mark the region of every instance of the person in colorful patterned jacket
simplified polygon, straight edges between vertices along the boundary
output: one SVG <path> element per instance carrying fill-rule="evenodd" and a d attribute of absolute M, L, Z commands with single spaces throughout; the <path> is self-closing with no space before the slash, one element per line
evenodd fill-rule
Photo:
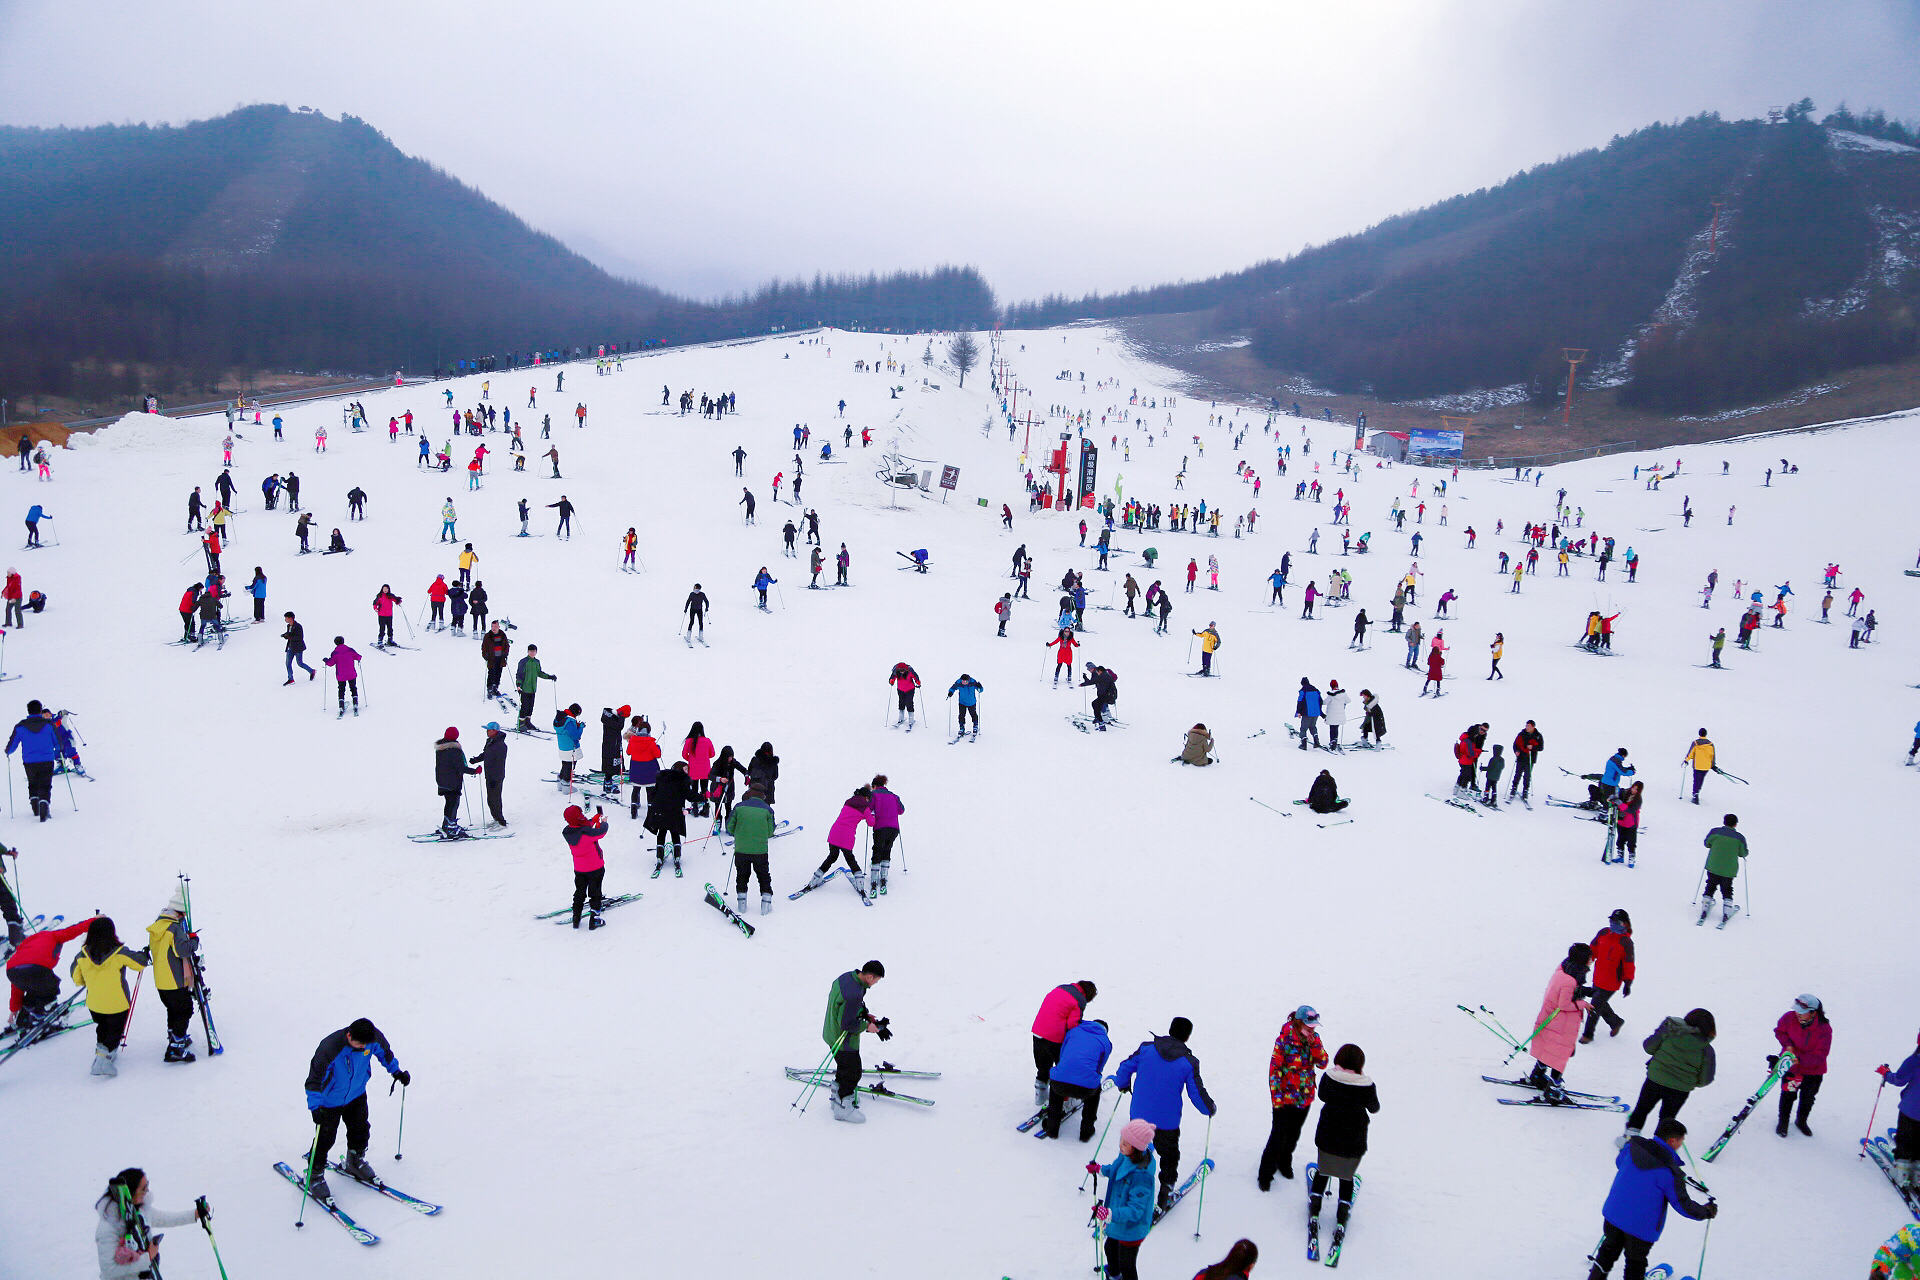
<path fill-rule="evenodd" d="M 1309 1111 L 1315 1099 L 1316 1070 L 1329 1066 L 1329 1057 L 1317 1032 L 1318 1013 L 1312 1006 L 1304 1004 L 1290 1014 L 1276 1038 L 1269 1067 L 1269 1085 L 1273 1110 L 1271 1131 L 1260 1160 L 1257 1183 L 1262 1191 L 1269 1190 L 1276 1171 L 1289 1180 L 1295 1176 L 1291 1158 Z"/>

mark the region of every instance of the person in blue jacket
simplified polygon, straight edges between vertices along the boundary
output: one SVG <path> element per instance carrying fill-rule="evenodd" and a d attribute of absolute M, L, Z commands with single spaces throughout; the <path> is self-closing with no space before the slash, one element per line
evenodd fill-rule
<path fill-rule="evenodd" d="M 1894 1177 L 1901 1186 L 1911 1191 L 1920 1190 L 1920 1046 L 1897 1069 L 1891 1072 L 1885 1063 L 1875 1068 L 1887 1084 L 1902 1087 L 1894 1149 Z"/>
<path fill-rule="evenodd" d="M 384 1037 L 369 1019 L 361 1018 L 323 1038 L 315 1051 L 305 1083 L 307 1107 L 316 1126 L 315 1141 L 308 1157 L 309 1192 L 318 1200 L 332 1199 L 324 1177 L 329 1152 L 343 1118 L 346 1124 L 348 1153 L 339 1170 L 357 1179 L 369 1180 L 377 1176 L 364 1159 L 371 1135 L 365 1094 L 371 1075 L 371 1057 L 377 1056 L 389 1074 L 403 1086 L 410 1085 L 411 1074 L 401 1069 Z"/>
<path fill-rule="evenodd" d="M 1304 676 L 1297 696 L 1295 715 L 1301 720 L 1298 736 L 1301 750 L 1306 750 L 1309 734 L 1315 747 L 1320 745 L 1318 730 L 1319 719 L 1323 713 L 1321 692 Z"/>
<path fill-rule="evenodd" d="M 1598 782 L 1589 786 L 1589 800 L 1582 807 L 1590 809 L 1602 809 L 1606 803 L 1635 773 L 1635 768 L 1625 762 L 1629 751 L 1622 746 L 1608 759 Z M 1590 780 L 1595 775 L 1583 775 Z"/>
<path fill-rule="evenodd" d="M 267 578 L 260 566 L 256 566 L 254 575 L 247 589 L 253 600 L 253 621 L 265 622 L 265 604 L 267 589 Z"/>
<path fill-rule="evenodd" d="M 1084 1143 L 1093 1137 L 1100 1103 L 1101 1076 L 1112 1049 L 1107 1023 L 1101 1020 L 1079 1022 L 1067 1031 L 1059 1052 L 1059 1060 L 1050 1068 L 1048 1104 L 1041 1128 L 1045 1138 L 1058 1138 L 1068 1098 L 1081 1099 L 1079 1140 Z"/>
<path fill-rule="evenodd" d="M 553 722 L 560 762 L 558 789 L 564 792 L 571 792 L 574 766 L 582 757 L 582 740 L 584 728 L 579 704 L 575 703 L 557 713 Z"/>
<path fill-rule="evenodd" d="M 1107 1193 L 1094 1215 L 1103 1225 L 1106 1280 L 1137 1280 L 1137 1258 L 1140 1245 L 1153 1225 L 1156 1130 L 1150 1122 L 1135 1118 L 1120 1130 L 1120 1155 L 1104 1167 L 1089 1161 L 1088 1171 L 1108 1178 Z"/>
<path fill-rule="evenodd" d="M 959 732 L 965 734 L 968 718 L 972 718 L 974 735 L 977 739 L 979 727 L 977 700 L 985 686 L 964 672 L 949 688 L 949 697 L 958 695 L 959 715 Z"/>
<path fill-rule="evenodd" d="M 1183 1112 L 1182 1094 L 1183 1090 L 1201 1114 L 1211 1117 L 1217 1110 L 1202 1081 L 1198 1061 L 1186 1047 L 1193 1025 L 1186 1017 L 1174 1017 L 1167 1034 L 1142 1043 L 1114 1074 L 1118 1089 L 1133 1093 L 1130 1118 L 1146 1120 L 1155 1127 L 1154 1146 L 1160 1157 L 1160 1201 L 1163 1206 L 1169 1201 L 1179 1173 L 1179 1128 Z"/>
<path fill-rule="evenodd" d="M 1711 1219 L 1717 1215 L 1717 1203 L 1698 1204 L 1687 1195 L 1685 1173 L 1677 1154 L 1687 1134 L 1686 1126 L 1674 1118 L 1660 1123 L 1653 1138 L 1637 1137 L 1630 1139 L 1616 1157 L 1617 1172 L 1603 1207 L 1604 1233 L 1587 1280 L 1604 1280 L 1624 1250 L 1628 1259 L 1623 1274 L 1630 1280 L 1640 1280 L 1646 1273 L 1649 1252 L 1663 1231 L 1668 1203 L 1689 1219 Z"/>
<path fill-rule="evenodd" d="M 49 820 L 51 789 L 55 764 L 60 753 L 58 736 L 40 701 L 36 699 L 27 703 L 27 717 L 16 723 L 6 748 L 8 756 L 20 749 L 28 787 L 31 811 L 43 822 Z"/>
<path fill-rule="evenodd" d="M 768 608 L 767 597 L 768 588 L 779 581 L 772 577 L 765 566 L 762 565 L 753 582 L 753 588 L 758 592 L 758 607 L 764 610 Z"/>
<path fill-rule="evenodd" d="M 28 547 L 39 547 L 38 522 L 44 518 L 49 518 L 40 504 L 34 504 L 28 511 L 25 522 L 28 533 Z"/>

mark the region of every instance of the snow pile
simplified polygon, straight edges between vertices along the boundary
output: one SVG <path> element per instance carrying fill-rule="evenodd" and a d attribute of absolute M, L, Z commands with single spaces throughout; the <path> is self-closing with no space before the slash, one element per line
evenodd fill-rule
<path fill-rule="evenodd" d="M 337 719 L 325 679 L 286 687 L 276 622 L 236 632 L 223 649 L 174 647 L 177 597 L 202 568 L 183 504 L 218 475 L 224 420 L 125 419 L 15 496 L 51 510 L 61 543 L 15 561 L 51 605 L 6 637 L 11 696 L 73 709 L 94 781 L 59 787 L 51 823 L 9 820 L 29 912 L 110 912 L 132 942 L 189 872 L 226 1055 L 165 1067 L 159 1002 L 141 1000 L 117 1080 L 91 1079 L 84 1031 L 32 1049 L 0 1069 L 15 1193 L 0 1198 L 1 1277 L 88 1274 L 94 1197 L 118 1168 L 143 1165 L 164 1208 L 208 1194 L 233 1276 L 608 1274 L 853 1276 L 1070 1276 L 1091 1266 L 1081 1145 L 1016 1134 L 1032 1107 L 1029 1023 L 1050 987 L 1090 977 L 1119 1058 L 1184 1015 L 1220 1116 L 1185 1121 L 1183 1168 L 1210 1154 L 1220 1172 L 1143 1246 L 1142 1274 L 1186 1277 L 1249 1235 L 1282 1267 L 1303 1248 L 1302 1184 L 1253 1185 L 1268 1126 L 1267 1055 L 1287 1010 L 1314 1003 L 1329 1050 L 1358 1043 L 1381 1095 L 1342 1271 L 1357 1277 L 1575 1274 L 1598 1236 L 1620 1117 L 1495 1105 L 1504 1049 L 1454 1008 L 1484 1004 L 1523 1027 L 1556 963 L 1622 906 L 1634 915 L 1639 967 L 1623 1035 L 1578 1048 L 1569 1087 L 1632 1098 L 1657 1019 L 1702 1005 L 1719 1019 L 1720 1076 L 1683 1111 L 1699 1153 L 1763 1076 L 1773 1023 L 1802 990 L 1826 999 L 1836 1037 L 1811 1139 L 1773 1137 L 1770 1101 L 1704 1176 L 1725 1208 L 1711 1236 L 1714 1274 L 1846 1274 L 1903 1220 L 1899 1200 L 1857 1152 L 1881 1063 L 1909 1051 L 1915 1014 L 1897 999 L 1899 886 L 1910 876 L 1912 649 L 1899 638 L 1912 542 L 1901 423 L 1571 464 L 1534 483 L 1416 468 L 1331 470 L 1349 429 L 1278 419 L 1293 469 L 1279 478 L 1263 415 L 1197 400 L 1150 408 L 1177 376 L 1128 355 L 1109 327 L 1004 335 L 1009 364 L 1034 401 L 1089 413 L 1103 491 L 1262 515 L 1250 538 L 1116 530 L 1111 574 L 1079 545 L 1078 513 L 1028 515 L 1020 479 L 1069 426 L 989 430 L 988 370 L 920 395 L 922 340 L 839 333 L 659 354 L 598 378 L 587 364 L 489 375 L 492 401 L 529 426 L 525 474 L 492 434 L 485 487 L 433 471 L 378 427 L 408 408 L 438 446 L 483 379 L 365 393 L 374 432 L 342 432 L 336 401 L 289 409 L 284 443 L 248 426 L 236 446 L 235 613 L 255 564 L 268 576 L 267 617 L 297 611 L 316 667 L 338 634 L 364 654 L 363 714 Z M 471 540 L 494 608 L 560 679 L 541 689 L 537 721 L 578 700 L 593 761 L 603 706 L 647 712 L 670 756 L 693 720 L 744 757 L 768 740 L 782 759 L 775 810 L 801 830 L 772 844 L 776 908 L 747 940 L 700 899 L 706 881 L 732 893 L 724 855 L 701 840 L 660 880 L 638 823 L 610 808 L 607 891 L 645 894 L 592 935 L 536 920 L 571 891 L 550 740 L 512 737 L 506 797 L 512 840 L 409 844 L 438 820 L 431 747 L 449 725 L 474 754 L 493 718 L 474 641 L 423 630 L 424 590 Z M 401 1163 L 393 1162 L 399 1104 L 375 1073 L 372 1157 L 399 1187 L 448 1206 L 432 1219 L 335 1180 L 342 1204 L 385 1241 L 368 1251 L 315 1214 L 295 1233 L 296 1197 L 269 1167 L 305 1149 L 301 1085 L 316 1043 L 360 1015 L 382 1027 L 413 1080 Z M 945 1074 L 907 1087 L 932 1110 L 868 1099 L 861 1128 L 798 1112 L 783 1067 L 812 1068 L 832 979 L 874 957 L 889 971 L 869 1000 L 897 1034 L 867 1055 Z M 839 881 L 794 903 L 845 796 L 880 772 L 907 806 L 889 894 L 868 908 Z M 1584 524 L 1638 551 L 1643 569 L 1527 578 L 1515 596 L 1494 561 L 1565 487 Z M 1532 717 L 1546 736 L 1531 809 L 1467 812 L 1444 805 L 1460 731 L 1483 720 L 1503 745 Z M 1119 673 L 1121 730 L 1077 732 L 1084 692 L 1049 683 L 1056 583 L 1078 569 L 1092 592 L 1082 655 Z M 1392 752 L 1297 752 L 1285 731 L 1301 677 L 1381 696 Z M 1622 745 L 1649 786 L 1636 868 L 1601 865 L 1602 829 L 1541 800 L 1571 794 Z M 1729 809 L 1751 840 L 1751 909 L 1723 932 L 1692 924 L 1704 833 Z M 1450 646 L 1446 696 L 1425 699 L 1385 618 L 1419 530 L 1420 624 Z M 1732 583 L 1793 586 L 1787 625 L 1707 671 L 1709 633 L 1735 623 Z M 1836 559 L 1889 626 L 1865 649 L 1816 619 L 1819 571 Z M 816 593 L 779 534 L 808 507 L 852 557 L 850 587 Z M 321 547 L 337 525 L 355 554 L 297 556 L 291 514 L 261 510 L 260 478 L 297 471 Z M 1702 725 L 1745 786 L 1714 776 L 1699 809 L 1678 799 L 1684 750 Z M 959 467 L 958 489 L 890 493 L 874 475 L 882 451 Z M 963 671 L 984 684 L 979 742 L 949 743 L 944 693 Z M 1169 635 L 1122 612 L 1125 574 L 1174 588 Z M 1299 619 L 1298 588 L 1337 567 L 1353 574 L 1352 604 Z M 374 652 L 371 600 L 385 582 L 405 599 L 400 652 Z M 1335 827 L 1292 805 L 1324 767 L 1354 804 Z M 889 670 L 906 660 L 924 677 L 917 728 L 894 730 Z M 661 390 L 738 394 L 739 415 L 717 422 L 663 408 Z M 176 1228 L 165 1245 L 169 1278 L 215 1274 L 198 1232 Z M 1037 566 L 1004 640 L 992 613 L 1023 542 Z M 1331 507 L 1340 487 L 1375 552 L 1342 560 Z M 714 599 L 703 649 L 682 641 L 680 607 L 695 581 Z M 1169 764 L 1196 721 L 1213 733 L 1221 763 L 1201 770 Z M 1573 647 L 1592 609 L 1619 614 L 1612 658 Z M 1215 621 L 1219 679 L 1195 680 L 1191 631 Z M 1655 1261 L 1692 1262 L 1700 1228 L 1671 1220 Z M 794 425 L 811 426 L 799 506 L 791 498 Z M 1265 578 L 1290 551 L 1295 587 L 1275 610 Z M 632 526 L 645 572 L 620 572 L 620 537 Z M 763 565 L 779 580 L 764 614 L 748 585 Z M 579 509 L 566 541 L 546 506 L 565 496 Z M 1485 679 L 1495 632 L 1505 634 L 1504 681 Z M 1350 646 L 1359 608 L 1376 622 L 1365 651 Z M 437 540 L 446 500 L 458 507 L 457 542 Z M 1292 500 L 1318 466 L 1325 502 Z M 364 523 L 345 518 L 354 486 L 370 495 Z M 1427 510 L 1394 533 L 1391 502 Z M 1680 470 L 1653 491 L 1636 465 Z M 895 554 L 927 548 L 925 576 Z"/>

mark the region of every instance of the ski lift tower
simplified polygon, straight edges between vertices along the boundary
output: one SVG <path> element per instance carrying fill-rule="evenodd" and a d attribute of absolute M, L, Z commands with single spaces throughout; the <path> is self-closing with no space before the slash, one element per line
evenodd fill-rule
<path fill-rule="evenodd" d="M 1588 354 L 1588 349 L 1563 348 L 1563 358 L 1569 363 L 1569 376 L 1565 398 L 1563 417 L 1563 427 L 1570 426 L 1571 405 L 1578 363 L 1584 362 Z"/>

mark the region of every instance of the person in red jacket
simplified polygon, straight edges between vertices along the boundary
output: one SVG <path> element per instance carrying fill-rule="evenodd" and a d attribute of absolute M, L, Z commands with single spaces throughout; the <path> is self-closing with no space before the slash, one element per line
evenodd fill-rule
<path fill-rule="evenodd" d="M 435 580 L 427 590 L 431 608 L 428 626 L 429 631 L 434 629 L 434 624 L 439 623 L 443 629 L 445 627 L 444 612 L 448 591 L 448 585 L 443 575 L 437 575 Z"/>
<path fill-rule="evenodd" d="M 1635 973 L 1635 953 L 1630 916 L 1624 909 L 1617 909 L 1610 914 L 1608 927 L 1596 934 L 1591 944 L 1593 967 L 1590 983 L 1594 991 L 1580 1043 L 1592 1043 L 1599 1019 L 1605 1018 L 1611 1036 L 1617 1036 L 1625 1020 L 1611 1009 L 1610 1000 L 1616 992 L 1629 997 Z"/>
<path fill-rule="evenodd" d="M 181 599 L 179 609 L 183 622 L 184 640 L 191 643 L 195 638 L 195 625 L 194 620 L 197 613 L 200 593 L 202 586 L 198 581 L 189 586 Z M 17 575 L 10 574 L 8 589 L 17 581 Z"/>
<path fill-rule="evenodd" d="M 1782 1084 L 1776 1134 L 1787 1137 L 1789 1116 L 1798 1097 L 1798 1113 L 1793 1123 L 1803 1135 L 1812 1136 L 1807 1119 L 1826 1073 L 1832 1033 L 1821 1002 L 1815 995 L 1803 994 L 1796 998 L 1792 1009 L 1781 1016 L 1773 1031 L 1783 1050 L 1795 1054 L 1795 1062 Z"/>
<path fill-rule="evenodd" d="M 1477 762 L 1481 748 L 1471 728 L 1463 733 L 1456 742 L 1454 754 L 1460 769 L 1455 785 L 1455 794 L 1471 800 L 1477 792 Z M 1429 679 L 1437 681 L 1439 677 L 1437 673 L 1440 660 L 1437 656 L 1429 660 L 1433 663 Z"/>
<path fill-rule="evenodd" d="M 1441 696 L 1441 687 L 1445 659 L 1442 651 L 1437 645 L 1429 651 L 1427 662 L 1427 671 L 1419 697 L 1427 696 L 1427 685 L 1432 684 L 1435 697 Z M 1462 777 L 1470 777 L 1464 772 Z M 1470 780 L 1466 785 L 1471 786 Z"/>
<path fill-rule="evenodd" d="M 1044 643 L 1048 647 L 1056 647 L 1056 664 L 1054 674 L 1054 684 L 1057 684 L 1063 671 L 1067 674 L 1070 686 L 1073 682 L 1072 674 L 1073 653 L 1080 643 L 1074 637 L 1069 629 L 1062 629 L 1056 639 Z"/>
<path fill-rule="evenodd" d="M 1086 1005 L 1097 995 L 1097 988 L 1090 979 L 1057 986 L 1043 999 L 1032 1027 L 1034 1061 L 1036 1066 L 1035 1105 L 1044 1107 L 1048 1104 L 1050 1072 L 1058 1062 L 1066 1033 L 1083 1020 Z"/>
<path fill-rule="evenodd" d="M 6 973 L 11 987 L 9 1010 L 14 1028 L 24 1028 L 49 1016 L 59 992 L 59 980 L 56 969 L 64 943 L 86 933 L 94 918 L 89 918 L 62 929 L 45 929 L 27 936 L 7 961 Z"/>

